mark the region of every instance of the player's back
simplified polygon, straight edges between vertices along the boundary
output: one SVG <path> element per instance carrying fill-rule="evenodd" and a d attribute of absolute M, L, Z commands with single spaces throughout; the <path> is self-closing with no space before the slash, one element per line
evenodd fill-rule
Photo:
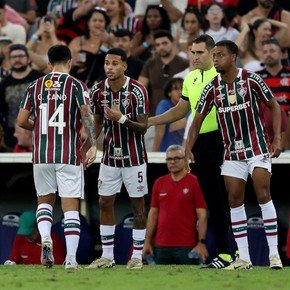
<path fill-rule="evenodd" d="M 37 80 L 28 88 L 28 92 L 34 113 L 34 120 L 35 124 L 34 131 L 34 163 L 57 163 L 74 164 L 79 165 L 81 160 L 80 153 L 80 147 L 81 143 L 80 138 L 81 116 L 79 107 L 84 104 L 89 104 L 89 98 L 86 86 L 76 79 L 66 73 L 53 72 Z"/>

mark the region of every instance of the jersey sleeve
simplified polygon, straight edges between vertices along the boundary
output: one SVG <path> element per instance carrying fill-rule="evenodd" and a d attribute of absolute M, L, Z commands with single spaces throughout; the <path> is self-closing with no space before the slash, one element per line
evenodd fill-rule
<path fill-rule="evenodd" d="M 89 92 L 87 87 L 84 83 L 76 81 L 75 86 L 76 84 L 76 99 L 79 107 L 83 105 L 90 105 L 90 99 Z"/>
<path fill-rule="evenodd" d="M 213 82 L 211 82 L 205 87 L 197 103 L 196 107 L 196 111 L 204 115 L 207 115 L 211 110 L 213 106 L 214 102 L 214 86 Z"/>
<path fill-rule="evenodd" d="M 33 91 L 34 83 L 28 87 L 25 92 L 21 100 L 20 105 L 19 107 L 23 109 L 27 110 L 32 113 L 33 109 L 32 92 Z"/>
<path fill-rule="evenodd" d="M 250 81 L 251 87 L 256 93 L 257 98 L 264 102 L 267 102 L 273 98 L 275 98 L 274 97 L 270 89 L 269 88 L 260 76 L 254 73 L 251 73 L 249 77 Z"/>
<path fill-rule="evenodd" d="M 144 86 L 139 83 L 138 86 L 133 86 L 132 91 L 135 96 L 136 104 L 136 115 L 144 115 L 149 114 L 149 99 L 147 90 Z"/>
<path fill-rule="evenodd" d="M 184 80 L 182 88 L 182 98 L 185 100 L 189 101 L 189 96 L 187 82 L 188 82 L 188 78 L 187 76 Z"/>
<path fill-rule="evenodd" d="M 90 90 L 90 94 L 91 106 L 92 112 L 97 115 L 103 115 L 103 110 L 100 104 L 99 95 L 100 91 L 100 87 L 99 84 L 95 84 Z"/>

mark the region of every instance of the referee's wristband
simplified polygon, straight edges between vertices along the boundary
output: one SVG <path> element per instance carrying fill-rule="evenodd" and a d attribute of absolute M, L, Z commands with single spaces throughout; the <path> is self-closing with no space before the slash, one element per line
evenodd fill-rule
<path fill-rule="evenodd" d="M 119 123 L 124 124 L 127 119 L 128 118 L 124 115 L 122 115 L 118 121 Z"/>

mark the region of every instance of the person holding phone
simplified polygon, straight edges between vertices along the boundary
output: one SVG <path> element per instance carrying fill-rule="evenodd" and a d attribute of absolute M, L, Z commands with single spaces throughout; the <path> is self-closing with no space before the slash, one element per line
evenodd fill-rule
<path fill-rule="evenodd" d="M 61 44 L 63 43 L 57 38 L 55 31 L 56 27 L 55 20 L 51 16 L 47 15 L 40 19 L 38 28 L 32 36 L 26 45 L 29 51 L 36 54 L 39 57 L 32 58 L 32 64 L 34 68 L 38 70 L 43 69 L 43 62 L 39 62 L 42 60 L 46 63 L 48 62 L 47 53 L 50 47 L 54 45 Z M 43 70 L 47 71 L 47 67 Z"/>

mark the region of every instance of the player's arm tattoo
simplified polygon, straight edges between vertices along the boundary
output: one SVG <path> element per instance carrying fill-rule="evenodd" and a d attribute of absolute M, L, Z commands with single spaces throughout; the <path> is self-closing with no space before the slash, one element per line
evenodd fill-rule
<path fill-rule="evenodd" d="M 83 105 L 82 107 L 81 105 L 81 110 L 82 122 L 87 132 L 89 140 L 90 140 L 91 146 L 97 146 L 96 133 L 96 128 L 94 118 L 94 116 L 90 109 L 89 105 Z"/>
<path fill-rule="evenodd" d="M 136 133 L 142 134 L 143 135 L 146 133 L 147 129 L 148 115 L 138 115 L 137 117 L 137 121 L 133 121 L 129 119 L 126 120 L 124 124 L 129 128 L 129 130 L 133 131 Z"/>

